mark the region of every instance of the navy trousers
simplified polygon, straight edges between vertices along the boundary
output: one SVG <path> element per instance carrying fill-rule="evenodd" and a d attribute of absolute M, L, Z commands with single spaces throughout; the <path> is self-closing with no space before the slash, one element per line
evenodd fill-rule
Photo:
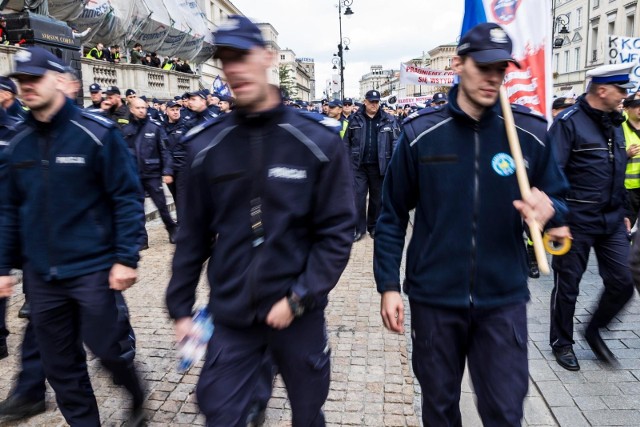
<path fill-rule="evenodd" d="M 109 289 L 108 281 L 109 269 L 70 279 L 46 281 L 26 267 L 24 273 L 32 309 L 32 320 L 46 375 L 55 392 L 59 408 L 66 420 L 72 426 L 100 426 L 100 419 L 98 409 L 86 366 L 86 355 L 82 345 L 83 341 L 113 375 L 114 383 L 125 387 L 131 395 L 135 408 L 143 403 L 143 391 L 133 363 L 135 352 L 127 308 L 123 299 L 117 296 L 119 292 Z"/>
<path fill-rule="evenodd" d="M 594 248 L 598 263 L 599 273 L 603 281 L 604 288 L 596 310 L 593 314 L 589 327 L 598 329 L 606 327 L 616 314 L 620 311 L 633 295 L 634 287 L 628 263 L 630 244 L 623 223 L 613 234 L 596 235 L 584 233 L 578 230 L 572 230 L 573 241 L 570 251 L 562 256 L 554 256 L 552 262 L 554 273 L 554 286 L 551 296 L 551 306 L 550 344 L 554 349 L 559 349 L 573 345 L 573 320 L 577 298 L 579 293 L 579 284 L 587 266 L 590 249 Z"/>
<path fill-rule="evenodd" d="M 374 232 L 381 205 L 381 193 L 384 177 L 380 173 L 378 164 L 364 164 L 354 171 L 355 193 L 356 203 L 357 219 L 356 232 L 361 234 Z M 367 193 L 369 197 L 369 202 L 367 208 Z"/>
<path fill-rule="evenodd" d="M 413 350 L 412 365 L 422 391 L 422 416 L 424 426 L 462 426 L 459 404 L 462 381 L 466 360 L 477 398 L 477 406 L 484 426 L 520 426 L 523 413 L 523 404 L 528 386 L 527 332 L 526 303 L 488 309 L 458 309 L 435 307 L 410 301 Z"/>
<path fill-rule="evenodd" d="M 45 382 L 46 378 L 35 333 L 32 322 L 29 321 L 24 333 L 21 349 L 21 370 L 11 393 L 22 397 L 32 402 L 44 401 L 46 388 Z"/>
<path fill-rule="evenodd" d="M 176 224 L 172 218 L 168 209 L 161 178 L 146 178 L 141 180 L 143 191 L 149 194 L 150 197 L 157 208 L 161 218 L 168 232 L 171 233 L 175 230 Z M 146 233 L 146 227 L 144 233 L 145 241 L 148 240 L 147 233 Z"/>
<path fill-rule="evenodd" d="M 206 417 L 208 427 L 229 427 L 246 426 L 246 419 L 254 397 L 260 394 L 258 387 L 264 386 L 266 376 L 265 357 L 268 351 L 279 369 L 287 389 L 292 411 L 292 426 L 312 427 L 325 425 L 322 407 L 328 395 L 330 379 L 330 353 L 323 310 L 317 310 L 305 314 L 283 330 L 275 330 L 264 324 L 257 324 L 248 328 L 236 329 L 216 324 L 214 334 L 209 344 L 207 355 L 196 390 L 200 408 Z"/>

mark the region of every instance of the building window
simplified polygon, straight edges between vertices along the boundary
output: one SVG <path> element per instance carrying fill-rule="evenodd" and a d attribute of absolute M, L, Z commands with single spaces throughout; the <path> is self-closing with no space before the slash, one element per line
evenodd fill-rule
<path fill-rule="evenodd" d="M 570 72 L 570 51 L 568 50 L 564 52 L 564 66 L 565 72 Z"/>
<path fill-rule="evenodd" d="M 557 74 L 559 67 L 559 55 L 560 54 L 556 53 L 554 55 L 554 70 Z"/>
<path fill-rule="evenodd" d="M 592 30 L 591 44 L 592 48 L 592 56 L 591 61 L 594 62 L 597 60 L 597 56 L 598 36 L 598 27 L 593 27 Z"/>
<path fill-rule="evenodd" d="M 608 22 L 608 34 L 610 35 L 614 35 L 615 33 L 615 21 L 611 21 L 613 22 Z"/>
<path fill-rule="evenodd" d="M 601 0 L 593 0 L 593 7 L 594 9 L 599 7 L 600 1 Z"/>
<path fill-rule="evenodd" d="M 283 54 L 281 54 L 280 57 L 281 60 L 285 60 L 285 55 Z"/>
<path fill-rule="evenodd" d="M 576 23 L 575 27 L 577 28 L 581 28 L 582 12 L 582 7 L 578 7 L 576 11 Z"/>
<path fill-rule="evenodd" d="M 625 34 L 627 37 L 631 37 L 634 35 L 635 21 L 635 16 L 632 14 L 626 16 L 626 25 Z"/>
<path fill-rule="evenodd" d="M 576 47 L 574 50 L 574 57 L 575 55 L 574 62 L 574 69 L 575 71 L 580 70 L 580 47 Z"/>

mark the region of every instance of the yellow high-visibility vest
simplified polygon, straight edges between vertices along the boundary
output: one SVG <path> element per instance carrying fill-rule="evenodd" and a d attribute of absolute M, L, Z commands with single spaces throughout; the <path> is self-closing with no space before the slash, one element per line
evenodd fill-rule
<path fill-rule="evenodd" d="M 637 155 L 631 158 L 628 158 L 625 174 L 625 188 L 630 189 L 635 189 L 640 188 L 640 155 Z M 627 119 L 622 125 L 623 130 L 624 132 L 626 148 L 628 149 L 632 144 L 636 144 L 640 145 L 640 137 L 636 131 L 632 128 Z"/>

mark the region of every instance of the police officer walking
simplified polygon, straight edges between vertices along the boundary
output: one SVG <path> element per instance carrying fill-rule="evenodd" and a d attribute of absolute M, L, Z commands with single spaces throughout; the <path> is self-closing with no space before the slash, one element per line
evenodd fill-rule
<path fill-rule="evenodd" d="M 0 105 L 0 182 L 5 180 L 4 174 L 5 170 L 4 162 L 2 157 L 11 137 L 16 133 L 18 125 L 20 121 L 16 118 L 10 117 Z M 0 359 L 6 358 L 8 355 L 8 351 L 6 339 L 9 333 L 6 324 L 6 316 L 7 298 L 0 298 Z M 4 81 L 0 79 L 0 84 L 4 83 Z"/>
<path fill-rule="evenodd" d="M 140 425 L 144 419 L 143 405 L 144 394 L 133 363 L 135 352 L 130 335 L 131 330 L 125 304 L 119 293 L 133 285 L 137 278 L 138 242 L 144 209 L 139 199 L 140 188 L 134 165 L 122 138 L 112 122 L 79 109 L 63 93 L 65 68 L 59 59 L 44 49 L 36 47 L 16 52 L 13 76 L 18 80 L 25 104 L 31 109 L 23 130 L 13 137 L 7 150 L 6 191 L 0 192 L 3 219 L 0 231 L 0 297 L 10 296 L 15 281 L 8 271 L 17 265 L 22 266 L 32 309 L 31 316 L 46 375 L 55 392 L 59 408 L 69 425 L 100 425 L 100 419 L 97 405 L 87 372 L 83 341 L 113 375 L 114 382 L 124 386 L 131 393 L 133 410 L 129 419 L 130 425 Z"/>
<path fill-rule="evenodd" d="M 101 106 L 104 99 L 102 93 L 102 89 L 100 85 L 96 83 L 92 83 L 89 88 L 90 94 L 91 104 L 86 107 L 88 109 L 94 109 L 96 110 L 101 109 Z"/>
<path fill-rule="evenodd" d="M 120 89 L 115 86 L 108 86 L 105 91 L 107 107 L 109 107 L 105 114 L 105 116 L 115 122 L 119 127 L 121 129 L 129 123 L 129 119 L 130 113 L 128 108 L 122 101 Z"/>
<path fill-rule="evenodd" d="M 584 333 L 585 339 L 597 357 L 607 363 L 613 363 L 615 358 L 598 331 L 606 327 L 632 297 L 633 285 L 628 263 L 629 252 L 628 223 L 625 219 L 624 201 L 626 197 L 624 183 L 627 158 L 624 136 L 620 126 L 624 120 L 617 108 L 626 96 L 626 90 L 634 86 L 629 80 L 630 64 L 614 64 L 598 67 L 586 73 L 592 78 L 586 94 L 579 97 L 575 105 L 562 112 L 556 119 L 549 132 L 559 166 L 564 172 L 571 186 L 567 199 L 569 213 L 567 226 L 549 230 L 549 234 L 557 238 L 572 237 L 572 247 L 566 255 L 553 257 L 554 285 L 551 297 L 551 314 L 550 343 L 557 362 L 565 369 L 575 371 L 581 369 L 573 350 L 573 320 L 580 282 L 587 265 L 590 250 L 594 247 L 604 288 L 597 307 Z"/>
<path fill-rule="evenodd" d="M 176 208 L 176 213 L 179 221 L 181 212 L 178 199 L 177 183 L 180 179 L 180 171 L 184 164 L 186 154 L 184 145 L 179 143 L 186 133 L 186 127 L 180 117 L 180 105 L 174 101 L 169 101 L 166 106 L 166 119 L 164 123 L 164 129 L 168 139 L 167 148 L 171 154 L 173 165 L 173 181 L 167 185 L 173 197 Z"/>
<path fill-rule="evenodd" d="M 171 154 L 167 146 L 167 136 L 161 124 L 147 117 L 147 105 L 145 101 L 135 97 L 129 101 L 131 114 L 130 123 L 123 127 L 122 132 L 129 148 L 136 161 L 143 191 L 149 194 L 159 213 L 169 235 L 170 242 L 175 243 L 176 224 L 169 213 L 162 183 L 169 184 L 173 182 L 173 168 Z M 148 249 L 148 237 L 145 228 L 141 248 Z"/>
<path fill-rule="evenodd" d="M 236 95 L 236 109 L 191 131 L 187 136 L 189 153 L 183 173 L 187 174 L 187 192 L 166 300 L 170 316 L 176 320 L 176 334 L 179 341 L 191 332 L 191 316 L 202 265 L 208 258 L 208 278 L 211 289 L 209 307 L 214 317 L 215 333 L 209 343 L 206 360 L 197 387 L 198 403 L 210 427 L 245 426 L 265 356 L 271 354 L 285 382 L 291 404 L 293 426 L 324 426 L 323 405 L 329 391 L 330 357 L 324 314 L 328 294 L 336 284 L 349 258 L 354 226 L 352 188 L 347 156 L 335 126 L 326 127 L 321 116 L 284 107 L 277 87 L 269 85 L 267 72 L 273 61 L 273 52 L 267 48 L 259 28 L 244 16 L 231 16 L 228 24 L 220 25 L 214 36 L 216 44 L 215 57 L 221 60 L 223 71 Z"/>
<path fill-rule="evenodd" d="M 365 94 L 364 107 L 350 118 L 346 134 L 344 139 L 351 157 L 351 161 L 354 174 L 354 185 L 356 197 L 357 223 L 353 241 L 359 241 L 367 231 L 373 239 L 375 235 L 375 227 L 380 209 L 382 183 L 400 131 L 398 124 L 394 117 L 380 110 L 380 91 L 370 90 Z M 369 197 L 368 209 L 367 206 L 367 193 Z"/>
<path fill-rule="evenodd" d="M 381 317 L 386 328 L 402 334 L 404 326 L 404 305 L 400 292 L 400 268 L 410 211 L 416 209 L 413 231 L 407 252 L 404 289 L 409 298 L 413 347 L 413 369 L 422 389 L 422 416 L 425 426 L 460 426 L 462 422 L 459 406 L 463 373 L 467 362 L 476 395 L 479 413 L 484 426 L 520 426 L 528 383 L 526 304 L 529 299 L 525 248 L 522 244 L 523 220 L 535 219 L 542 226 L 556 213 L 558 221 L 566 210 L 562 200 L 567 184 L 553 158 L 551 148 L 545 143 L 546 121 L 523 106 L 512 107 L 530 182 L 536 187 L 528 199 L 518 201 L 519 189 L 498 97 L 508 63 L 512 62 L 510 37 L 497 24 L 485 23 L 472 28 L 461 39 L 451 67 L 459 75 L 459 84 L 451 88 L 448 104 L 443 107 L 424 109 L 404 121 L 404 130 L 384 181 L 382 210 L 376 229 L 374 272 L 378 290 L 381 294 Z"/>

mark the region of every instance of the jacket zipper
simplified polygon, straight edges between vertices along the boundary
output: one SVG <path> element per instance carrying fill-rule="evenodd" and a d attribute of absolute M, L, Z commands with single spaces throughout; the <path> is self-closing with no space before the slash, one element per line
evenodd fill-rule
<path fill-rule="evenodd" d="M 50 199 L 50 187 L 49 172 L 50 164 L 49 159 L 50 145 L 49 147 L 50 141 L 49 137 L 40 136 L 41 146 L 41 165 L 43 181 L 44 199 L 44 209 L 45 211 L 43 216 L 45 224 L 47 239 L 47 253 L 50 279 L 55 279 L 57 276 L 57 268 L 54 264 L 53 259 L 53 255 L 51 249 L 51 243 L 53 240 L 51 232 L 49 205 Z"/>
<path fill-rule="evenodd" d="M 474 167 L 474 185 L 473 208 L 472 226 L 471 247 L 472 252 L 471 257 L 470 282 L 469 297 L 470 306 L 474 305 L 473 293 L 474 289 L 477 264 L 477 227 L 479 204 L 479 190 L 480 144 L 478 129 L 478 124 L 474 124 L 474 144 L 475 148 Z"/>
<path fill-rule="evenodd" d="M 250 176 L 252 189 L 250 198 L 251 210 L 250 212 L 252 224 L 252 228 L 259 225 L 253 223 L 255 215 L 260 224 L 259 227 L 263 227 L 262 220 L 262 194 L 256 190 L 256 183 L 261 178 L 260 173 L 262 169 L 262 156 L 259 150 L 264 149 L 259 145 L 263 143 L 260 133 L 253 131 L 250 135 L 250 144 L 252 172 Z M 257 271 L 263 244 L 263 240 L 257 239 L 254 233 L 253 254 L 249 272 L 247 277 L 250 293 L 249 298 L 251 307 L 256 311 L 258 306 L 256 297 L 257 277 Z M 257 199 L 255 203 L 253 198 Z"/>

